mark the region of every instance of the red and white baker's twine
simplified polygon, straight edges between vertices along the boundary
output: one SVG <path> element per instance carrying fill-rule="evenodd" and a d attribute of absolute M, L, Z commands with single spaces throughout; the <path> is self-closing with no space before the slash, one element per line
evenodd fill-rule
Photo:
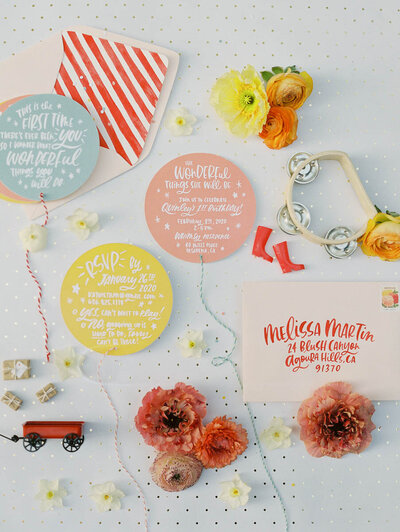
<path fill-rule="evenodd" d="M 105 394 L 108 400 L 110 405 L 114 412 L 115 416 L 114 443 L 117 460 L 122 469 L 124 470 L 133 481 L 141 499 L 143 505 L 144 515 L 144 524 L 146 532 L 148 532 L 148 525 L 147 516 L 148 510 L 144 494 L 139 484 L 133 475 L 129 471 L 122 461 L 119 453 L 118 444 L 119 415 L 110 396 L 103 383 L 101 376 L 101 367 L 106 356 L 112 351 L 116 349 L 115 347 L 106 352 L 99 362 L 97 369 L 97 377 L 100 384 L 102 390 Z"/>
<path fill-rule="evenodd" d="M 40 284 L 36 276 L 32 271 L 30 263 L 29 254 L 29 250 L 26 250 L 26 266 L 28 271 L 38 288 L 38 292 L 37 305 L 38 311 L 43 321 L 45 331 L 44 342 L 47 360 L 49 363 L 50 359 L 50 353 L 48 345 L 49 334 L 48 333 L 48 327 L 46 319 L 41 307 L 42 293 L 42 289 Z M 45 203 L 43 193 L 40 193 L 40 200 L 45 212 L 45 218 L 44 223 L 40 226 L 44 227 L 47 225 L 49 217 L 48 209 Z"/>

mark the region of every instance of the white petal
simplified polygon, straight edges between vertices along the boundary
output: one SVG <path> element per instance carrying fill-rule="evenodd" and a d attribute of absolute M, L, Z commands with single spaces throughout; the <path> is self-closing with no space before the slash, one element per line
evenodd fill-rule
<path fill-rule="evenodd" d="M 279 427 L 283 425 L 283 419 L 278 417 L 273 417 L 273 418 L 270 424 L 270 427 Z"/>
<path fill-rule="evenodd" d="M 84 220 L 87 225 L 91 228 L 97 224 L 99 219 L 98 214 L 94 212 L 90 213 L 88 213 Z"/>
<path fill-rule="evenodd" d="M 201 342 L 203 339 L 203 335 L 202 331 L 195 331 L 193 330 L 188 332 L 188 338 L 193 341 L 197 343 L 197 342 Z"/>
<path fill-rule="evenodd" d="M 76 231 L 75 232 L 79 238 L 79 239 L 84 240 L 85 240 L 89 237 L 90 233 L 90 229 L 88 228 L 84 228 Z"/>
<path fill-rule="evenodd" d="M 81 208 L 77 208 L 74 212 L 73 216 L 74 216 L 79 219 L 79 218 L 84 219 L 89 213 L 83 209 Z"/>
<path fill-rule="evenodd" d="M 119 498 L 118 497 L 116 498 L 113 497 L 111 500 L 110 506 L 111 510 L 119 510 L 121 507 L 121 502 Z"/>

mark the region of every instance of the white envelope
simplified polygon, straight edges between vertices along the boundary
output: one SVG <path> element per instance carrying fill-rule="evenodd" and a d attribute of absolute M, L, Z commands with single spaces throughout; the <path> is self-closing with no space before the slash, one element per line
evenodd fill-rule
<path fill-rule="evenodd" d="M 244 397 L 245 402 L 301 401 L 310 396 L 315 389 L 330 382 L 345 381 L 353 385 L 354 392 L 363 394 L 372 400 L 400 400 L 400 327 L 399 282 L 246 282 L 243 291 L 243 375 Z"/>
<path fill-rule="evenodd" d="M 101 147 L 97 164 L 92 174 L 82 187 L 69 196 L 56 201 L 47 202 L 49 211 L 61 205 L 129 170 L 149 154 L 157 132 L 171 91 L 178 67 L 179 57 L 177 53 L 167 49 L 120 35 L 84 26 L 73 26 L 29 48 L 22 51 L 0 63 L 0 102 L 24 95 L 31 95 L 41 93 L 53 93 L 64 54 L 62 34 L 67 31 L 82 33 L 101 39 L 105 39 L 165 56 L 169 61 L 150 127 L 148 131 L 142 151 L 137 161 L 131 164 L 120 155 L 112 149 Z M 38 203 L 24 204 L 27 215 L 31 219 L 41 216 L 43 212 L 42 206 Z"/>

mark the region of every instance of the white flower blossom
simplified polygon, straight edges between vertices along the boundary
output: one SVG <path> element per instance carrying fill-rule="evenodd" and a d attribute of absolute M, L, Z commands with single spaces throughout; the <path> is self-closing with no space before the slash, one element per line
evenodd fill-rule
<path fill-rule="evenodd" d="M 42 250 L 46 247 L 47 243 L 47 228 L 37 224 L 32 224 L 22 229 L 19 233 L 19 237 L 25 250 L 32 252 L 37 252 Z"/>
<path fill-rule="evenodd" d="M 196 117 L 189 112 L 186 108 L 181 107 L 176 109 L 169 109 L 166 114 L 165 123 L 165 127 L 169 130 L 172 135 L 177 136 L 187 136 L 192 134 L 193 130 L 193 126 L 197 121 Z"/>
<path fill-rule="evenodd" d="M 243 482 L 238 474 L 236 473 L 232 481 L 226 481 L 220 483 L 222 490 L 219 495 L 218 498 L 228 504 L 232 508 L 237 508 L 246 505 L 249 499 L 249 492 L 251 491 L 251 487 L 250 487 Z"/>
<path fill-rule="evenodd" d="M 97 213 L 93 212 L 90 213 L 80 208 L 79 208 L 74 211 L 73 215 L 67 217 L 68 224 L 68 228 L 78 236 L 82 240 L 86 240 L 89 236 L 91 232 L 95 232 L 100 228 L 99 221 L 99 217 Z"/>
<path fill-rule="evenodd" d="M 260 435 L 260 439 L 267 448 L 267 449 L 272 450 L 279 448 L 283 448 L 284 449 L 290 447 L 291 443 L 290 435 L 293 430 L 289 427 L 285 426 L 282 418 L 278 418 L 274 417 L 270 424 L 268 428 L 263 431 Z"/>
<path fill-rule="evenodd" d="M 67 491 L 60 486 L 58 480 L 47 480 L 43 479 L 39 481 L 39 490 L 35 497 L 36 500 L 40 501 L 40 506 L 42 511 L 48 511 L 53 508 L 63 507 L 63 497 L 67 496 Z"/>
<path fill-rule="evenodd" d="M 101 512 L 113 510 L 117 510 L 121 508 L 121 500 L 125 495 L 121 490 L 117 489 L 114 483 L 109 481 L 102 484 L 98 484 L 91 487 L 90 492 L 90 498 L 95 502 L 97 510 Z"/>
<path fill-rule="evenodd" d="M 203 331 L 188 330 L 183 337 L 178 340 L 178 345 L 180 349 L 181 353 L 186 359 L 191 357 L 196 358 L 200 358 L 204 349 L 208 348 L 203 339 Z"/>
<path fill-rule="evenodd" d="M 72 347 L 66 347 L 68 348 L 54 350 L 54 355 L 53 360 L 59 372 L 60 379 L 65 380 L 70 377 L 80 377 L 82 374 L 80 367 L 85 357 L 82 355 L 77 355 Z"/>

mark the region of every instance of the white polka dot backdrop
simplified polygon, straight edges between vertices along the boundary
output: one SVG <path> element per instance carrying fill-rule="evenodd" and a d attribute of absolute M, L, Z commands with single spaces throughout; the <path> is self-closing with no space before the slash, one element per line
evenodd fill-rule
<path fill-rule="evenodd" d="M 399 9 L 395 2 L 305 1 L 186 1 L 166 0 L 162 2 L 73 0 L 62 2 L 12 0 L 1 7 L 1 59 L 69 25 L 86 24 L 161 45 L 180 52 L 180 65 L 169 107 L 185 106 L 199 118 L 192 136 L 173 138 L 162 126 L 149 156 L 134 169 L 51 213 L 48 249 L 32 256 L 32 266 L 44 286 L 43 307 L 49 323 L 51 349 L 72 345 L 85 356 L 84 378 L 60 382 L 53 366 L 44 363 L 41 321 L 36 311 L 36 290 L 26 271 L 17 232 L 28 223 L 20 205 L 0 203 L 1 243 L 0 253 L 1 293 L 0 319 L 1 359 L 31 358 L 33 379 L 1 384 L 23 399 L 24 405 L 17 413 L 0 404 L 1 433 L 21 434 L 21 424 L 28 420 L 85 420 L 85 442 L 78 453 L 66 454 L 59 440 L 51 440 L 36 453 L 28 454 L 19 443 L 0 441 L 0 530 L 144 530 L 143 512 L 136 488 L 116 462 L 113 439 L 115 417 L 95 378 L 98 355 L 79 347 L 62 320 L 58 294 L 66 271 L 76 258 L 94 246 L 111 242 L 128 242 L 144 248 L 161 261 L 170 276 L 175 298 L 171 320 L 160 339 L 143 352 L 121 358 L 106 358 L 102 370 L 104 381 L 120 414 L 119 449 L 123 460 L 143 488 L 149 509 L 150 531 L 226 530 L 284 531 L 284 520 L 279 503 L 263 470 L 236 378 L 229 364 L 213 368 L 211 358 L 231 350 L 231 336 L 204 311 L 199 296 L 200 267 L 168 256 L 154 241 L 146 225 L 143 206 L 147 187 L 155 172 L 173 157 L 192 152 L 211 152 L 228 158 L 246 173 L 256 191 L 257 202 L 256 224 L 274 227 L 270 245 L 287 239 L 292 260 L 306 264 L 306 270 L 282 277 L 279 266 L 251 257 L 255 227 L 245 244 L 229 258 L 205 266 L 205 295 L 211 308 L 239 334 L 239 344 L 233 356 L 241 369 L 241 286 L 244 280 L 398 280 L 400 265 L 367 258 L 359 251 L 346 260 L 333 260 L 321 248 L 298 237 L 287 237 L 277 229 L 276 217 L 288 178 L 285 167 L 289 157 L 298 151 L 343 150 L 349 154 L 371 199 L 382 209 L 399 210 L 400 189 L 398 156 L 400 131 L 398 95 L 399 77 Z M 310 458 L 300 440 L 295 419 L 298 403 L 254 404 L 258 433 L 277 415 L 293 428 L 292 448 L 263 452 L 287 508 L 290 531 L 395 531 L 399 518 L 399 403 L 375 403 L 373 443 L 364 453 L 339 460 Z M 250 446 L 233 464 L 221 470 L 205 470 L 196 486 L 179 493 L 166 493 L 152 483 L 149 468 L 156 453 L 139 436 L 132 422 L 144 394 L 154 386 L 171 387 L 178 381 L 192 384 L 208 398 L 207 421 L 218 415 L 231 416 L 249 430 Z M 249 63 L 261 71 L 275 65 L 299 65 L 314 77 L 314 92 L 299 113 L 298 141 L 282 151 L 268 150 L 259 139 L 240 140 L 230 136 L 207 101 L 213 80 L 229 68 L 240 69 Z M 295 197 L 310 207 L 315 231 L 322 233 L 337 223 L 356 225 L 360 211 L 341 172 L 329 163 L 324 163 L 320 179 L 309 189 L 296 190 Z M 89 496 L 90 485 L 112 480 L 126 493 L 121 510 L 99 514 Z M 40 478 L 60 479 L 67 492 L 64 508 L 42 514 L 34 497 Z M 66 230 L 66 217 L 77 207 L 99 212 L 102 229 L 83 242 Z M 252 489 L 248 505 L 242 509 L 230 510 L 217 498 L 221 481 L 230 480 L 236 471 Z M 188 328 L 203 329 L 209 350 L 201 360 L 183 359 L 175 342 Z M 39 404 L 35 392 L 51 380 L 60 392 L 46 404 Z"/>

